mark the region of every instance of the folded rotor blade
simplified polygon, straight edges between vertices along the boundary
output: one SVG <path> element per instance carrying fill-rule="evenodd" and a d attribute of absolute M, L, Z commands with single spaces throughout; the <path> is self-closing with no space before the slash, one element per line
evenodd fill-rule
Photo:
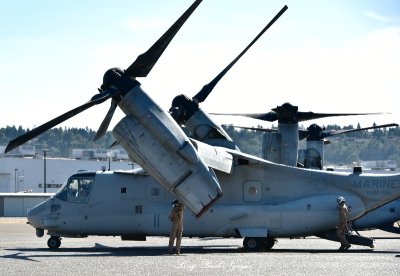
<path fill-rule="evenodd" d="M 149 50 L 142 54 L 137 57 L 136 59 L 125 71 L 129 76 L 133 78 L 140 77 L 146 77 L 169 44 L 175 35 L 193 12 L 202 1 L 203 0 L 198 0 L 193 3 L 179 19 L 158 39 Z"/>
<path fill-rule="evenodd" d="M 232 127 L 244 129 L 260 131 L 265 132 L 276 132 L 279 130 L 277 129 L 271 129 L 259 127 L 249 127 L 243 126 L 229 125 L 225 125 L 225 124 L 222 126 L 227 127 Z"/>
<path fill-rule="evenodd" d="M 278 119 L 279 123 L 283 123 L 288 124 L 298 123 L 304 121 L 316 119 L 328 117 L 347 116 L 366 115 L 370 115 L 385 114 L 383 113 L 324 113 L 304 112 L 298 111 L 298 106 L 295 106 L 287 102 L 280 106 L 278 106 L 272 110 L 278 113 Z"/>
<path fill-rule="evenodd" d="M 112 118 L 115 111 L 118 105 L 114 99 L 112 99 L 110 108 L 109 108 L 108 112 L 102 122 L 98 130 L 94 139 L 94 141 L 98 140 L 100 138 L 106 133 Z"/>
<path fill-rule="evenodd" d="M 232 127 L 244 129 L 254 130 L 264 132 L 276 132 L 279 130 L 277 129 L 272 129 L 257 127 L 246 127 L 244 126 L 228 125 L 225 124 L 221 126 L 228 127 Z M 309 135 L 309 132 L 306 130 L 299 130 L 299 140 L 301 140 L 305 138 Z"/>
<path fill-rule="evenodd" d="M 323 118 L 327 117 L 346 116 L 366 115 L 376 115 L 385 114 L 383 113 L 332 113 L 328 114 L 324 113 L 304 112 L 298 112 L 298 122 L 315 119 Z"/>
<path fill-rule="evenodd" d="M 241 113 L 209 113 L 209 114 L 213 115 L 217 115 L 236 116 L 240 116 L 267 121 L 272 122 L 277 120 L 278 119 L 278 115 L 276 112 L 272 111 L 271 112 L 265 113 L 247 113 L 249 114 Z"/>
<path fill-rule="evenodd" d="M 222 77 L 227 73 L 230 69 L 247 51 L 263 34 L 263 33 L 271 27 L 274 23 L 274 22 L 289 8 L 285 5 L 280 11 L 253 40 L 224 70 L 222 70 L 218 76 L 213 79 L 210 83 L 205 85 L 192 99 L 198 103 L 199 103 L 203 102 L 208 96 Z"/>
<path fill-rule="evenodd" d="M 115 96 L 118 92 L 117 90 L 113 89 L 109 89 L 105 91 L 92 97 L 92 99 L 88 102 L 65 113 L 40 126 L 33 129 L 33 130 L 29 131 L 22 135 L 10 141 L 5 150 L 5 154 L 6 153 L 14 149 L 37 136 L 44 132 L 61 123 L 76 115 L 93 106 L 99 104 L 103 102 L 111 97 Z"/>
<path fill-rule="evenodd" d="M 393 123 L 391 124 L 379 125 L 370 127 L 362 128 L 347 130 L 337 130 L 323 131 L 321 134 L 321 138 L 323 138 L 341 134 L 354 132 L 366 130 L 381 128 L 390 127 L 397 127 L 400 125 Z"/>
<path fill-rule="evenodd" d="M 119 142 L 117 141 L 115 141 L 108 147 L 109 149 L 115 146 L 119 145 Z"/>

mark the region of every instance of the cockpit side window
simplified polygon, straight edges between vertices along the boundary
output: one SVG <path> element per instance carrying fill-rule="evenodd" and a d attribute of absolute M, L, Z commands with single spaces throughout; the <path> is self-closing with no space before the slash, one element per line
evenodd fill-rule
<path fill-rule="evenodd" d="M 94 180 L 93 178 L 76 177 L 72 178 L 72 176 L 68 181 L 65 186 L 61 188 L 59 192 L 55 196 L 60 199 L 68 202 L 79 203 L 86 203 L 89 201 L 89 197 L 91 192 Z"/>

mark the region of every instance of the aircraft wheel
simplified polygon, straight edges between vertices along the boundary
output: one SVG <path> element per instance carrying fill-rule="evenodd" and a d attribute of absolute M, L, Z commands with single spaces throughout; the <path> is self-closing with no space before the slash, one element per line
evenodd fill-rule
<path fill-rule="evenodd" d="M 263 240 L 262 238 L 249 237 L 245 237 L 243 241 L 243 245 L 246 251 L 259 251 L 261 248 Z"/>
<path fill-rule="evenodd" d="M 273 248 L 272 247 L 276 244 L 274 243 L 277 243 L 277 239 L 273 237 L 269 236 L 264 240 L 264 245 L 268 251 L 269 250 Z"/>
<path fill-rule="evenodd" d="M 61 243 L 61 239 L 58 237 L 52 236 L 48 239 L 47 244 L 50 249 L 56 249 L 60 247 Z"/>

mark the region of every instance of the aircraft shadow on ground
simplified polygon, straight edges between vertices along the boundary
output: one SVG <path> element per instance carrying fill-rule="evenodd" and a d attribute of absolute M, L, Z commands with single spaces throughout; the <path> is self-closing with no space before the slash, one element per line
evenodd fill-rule
<path fill-rule="evenodd" d="M 3 249 L 7 251 L 17 251 L 19 252 L 6 255 L 0 256 L 2 258 L 18 259 L 38 262 L 37 258 L 82 257 L 97 257 L 111 256 L 118 257 L 151 256 L 167 256 L 169 255 L 167 246 L 163 247 L 109 247 L 96 243 L 94 247 L 70 248 L 61 248 L 53 250 L 48 248 L 15 248 Z M 328 249 L 279 249 L 265 250 L 254 252 L 246 252 L 243 247 L 231 246 L 216 246 L 183 246 L 181 249 L 181 256 L 185 257 L 185 254 L 224 254 L 228 253 L 233 254 L 276 254 L 287 253 L 310 254 L 339 254 L 338 250 Z M 368 248 L 364 249 L 359 249 L 349 250 L 340 254 L 396 254 L 395 257 L 400 257 L 400 251 L 396 251 L 374 250 Z M 172 253 L 171 257 L 178 256 Z M 47 254 L 52 251 L 51 255 Z"/>

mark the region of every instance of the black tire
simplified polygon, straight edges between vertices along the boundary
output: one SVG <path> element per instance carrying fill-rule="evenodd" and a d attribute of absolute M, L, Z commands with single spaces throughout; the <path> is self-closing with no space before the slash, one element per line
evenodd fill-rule
<path fill-rule="evenodd" d="M 61 243 L 61 239 L 59 237 L 55 237 L 53 236 L 48 239 L 47 244 L 50 249 L 58 249 L 60 247 Z"/>
<path fill-rule="evenodd" d="M 243 245 L 246 251 L 252 251 L 250 252 L 258 251 L 261 249 L 262 243 L 264 239 L 262 238 L 249 237 L 245 237 L 243 241 Z"/>
<path fill-rule="evenodd" d="M 276 238 L 269 236 L 264 240 L 264 245 L 266 249 L 267 250 L 271 250 L 273 246 L 274 246 L 277 241 Z"/>

